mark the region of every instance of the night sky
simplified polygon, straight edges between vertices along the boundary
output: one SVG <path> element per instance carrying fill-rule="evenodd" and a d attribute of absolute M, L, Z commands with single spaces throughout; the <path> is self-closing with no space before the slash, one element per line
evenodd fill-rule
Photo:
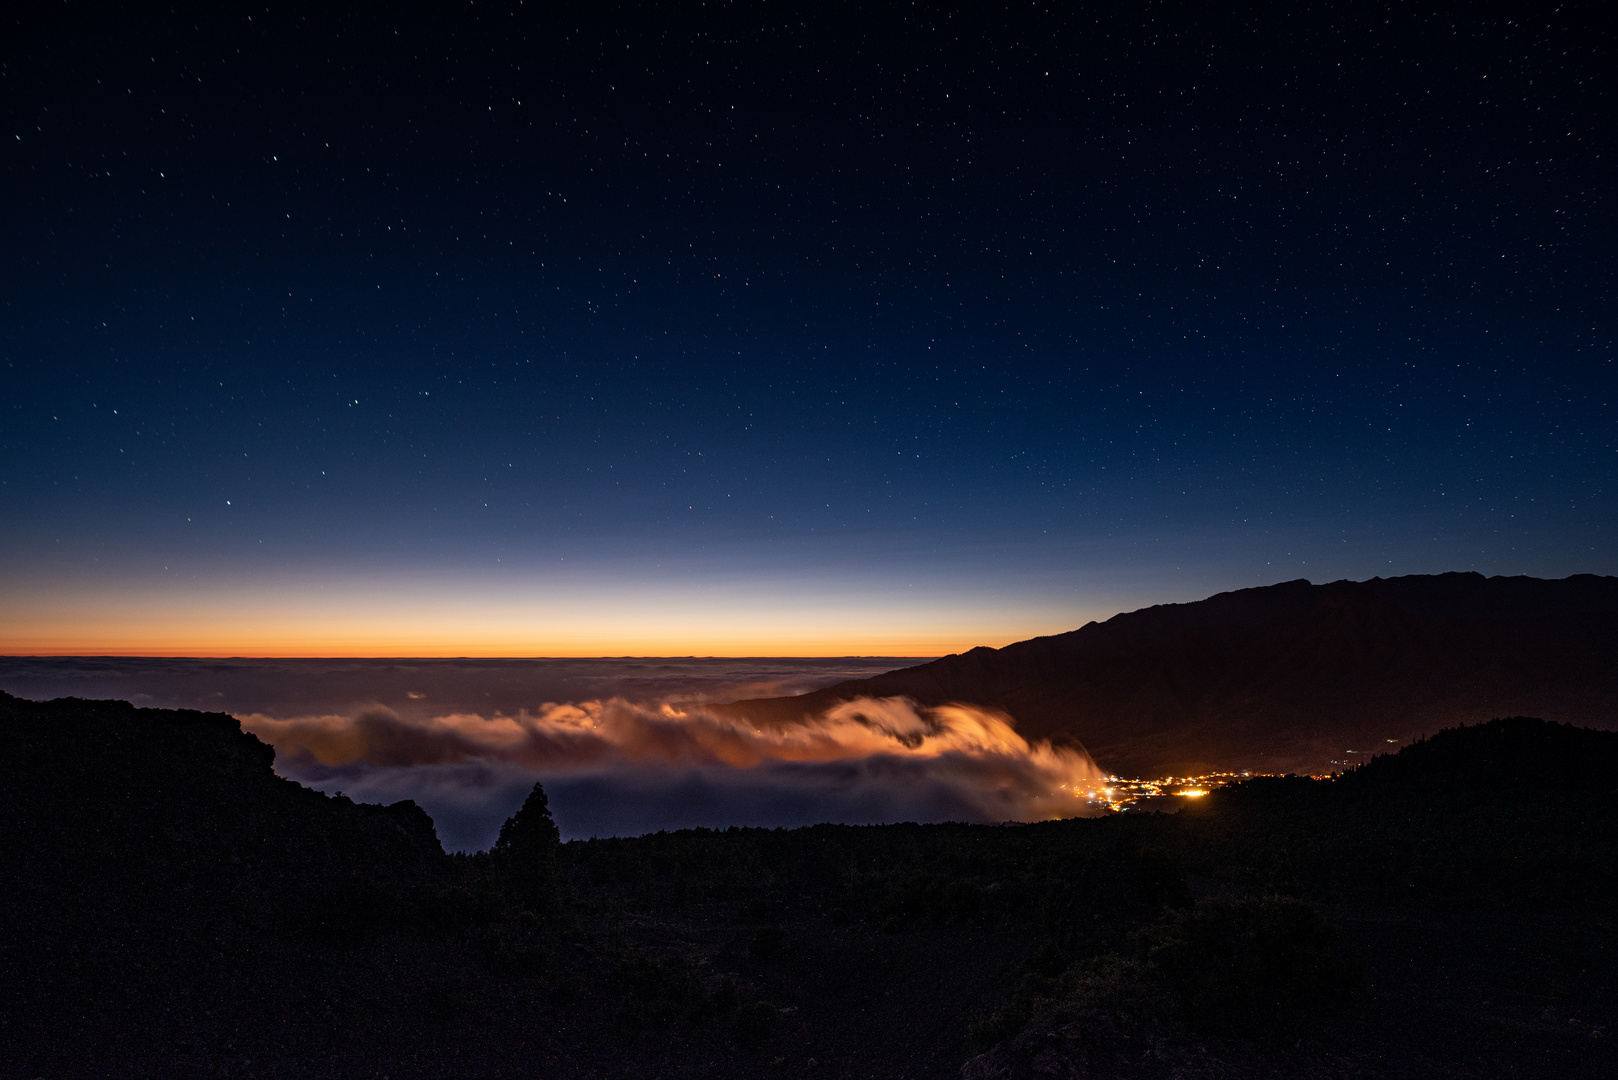
<path fill-rule="evenodd" d="M 281 6 L 111 7 L 43 2 L 6 15 L 0 85 L 0 652 L 325 655 L 930 655 L 1068 629 L 1123 609 L 1278 581 L 1466 570 L 1511 574 L 1618 573 L 1614 541 L 1614 38 L 1600 5 L 1137 5 L 553 5 L 467 2 L 358 13 Z"/>

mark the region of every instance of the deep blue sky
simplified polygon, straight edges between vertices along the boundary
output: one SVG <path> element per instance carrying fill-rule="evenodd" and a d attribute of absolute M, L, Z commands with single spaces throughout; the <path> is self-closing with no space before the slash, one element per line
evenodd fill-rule
<path fill-rule="evenodd" d="M 3 36 L 0 293 L 0 650 L 286 651 L 431 652 L 932 652 L 1062 629 L 1121 609 L 1271 581 L 1476 568 L 1491 573 L 1614 572 L 1614 37 L 1595 4 L 1436 8 L 1356 3 L 1223 11 L 1214 6 L 708 4 L 647 6 L 466 3 L 343 15 L 314 7 L 202 5 L 170 14 L 38 4 Z"/>

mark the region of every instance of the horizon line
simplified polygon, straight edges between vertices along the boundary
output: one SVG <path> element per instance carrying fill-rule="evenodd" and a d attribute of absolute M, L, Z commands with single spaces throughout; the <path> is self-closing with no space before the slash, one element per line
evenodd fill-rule
<path fill-rule="evenodd" d="M 126 651 L 122 652 L 0 652 L 0 659 L 158 659 L 181 660 L 691 660 L 850 659 L 934 659 L 958 653 L 879 653 L 653 654 L 447 654 L 297 653 L 179 653 Z"/>

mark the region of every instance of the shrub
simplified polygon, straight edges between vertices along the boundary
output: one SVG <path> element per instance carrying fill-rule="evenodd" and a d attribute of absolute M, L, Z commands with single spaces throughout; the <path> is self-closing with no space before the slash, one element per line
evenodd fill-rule
<path fill-rule="evenodd" d="M 1252 1036 L 1286 1034 L 1338 1006 L 1359 982 L 1359 967 L 1336 930 L 1313 905 L 1289 897 L 1271 897 L 1257 900 L 1203 901 L 1141 933 L 1148 967 L 1178 999 L 1193 1026 L 1212 1032 Z"/>
<path fill-rule="evenodd" d="M 729 977 L 723 977 L 714 984 L 708 994 L 707 1008 L 715 1014 L 723 1014 L 737 1007 L 739 1000 L 739 991 L 735 980 Z"/>
<path fill-rule="evenodd" d="M 699 1019 L 707 1003 L 704 987 L 689 961 L 678 955 L 654 956 L 628 952 L 621 960 L 616 972 L 622 995 L 620 1018 L 628 1027 L 635 1028 L 648 1024 L 666 1024 L 680 1019 L 693 1020 Z"/>
<path fill-rule="evenodd" d="M 758 1044 L 767 1040 L 772 1033 L 779 1013 L 774 1006 L 762 1001 L 753 1001 L 739 1007 L 736 1012 L 735 1023 L 735 1031 L 738 1042 L 745 1046 Z"/>
<path fill-rule="evenodd" d="M 338 943 L 352 943 L 360 940 L 377 928 L 394 913 L 395 902 L 384 887 L 376 882 L 355 878 L 333 882 L 319 889 L 309 897 L 303 921 L 305 932 L 316 940 Z"/>
<path fill-rule="evenodd" d="M 784 939 L 784 932 L 779 926 L 767 925 L 756 930 L 749 944 L 749 956 L 755 963 L 766 963 L 773 957 Z"/>
<path fill-rule="evenodd" d="M 487 924 L 496 917 L 499 907 L 499 896 L 486 889 L 476 889 L 458 885 L 436 888 L 419 899 L 420 911 L 428 926 L 437 931 L 446 933 L 467 927 Z"/>

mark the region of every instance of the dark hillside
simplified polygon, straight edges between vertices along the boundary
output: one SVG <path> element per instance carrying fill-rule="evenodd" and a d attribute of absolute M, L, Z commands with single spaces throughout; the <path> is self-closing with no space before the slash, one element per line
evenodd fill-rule
<path fill-rule="evenodd" d="M 126 703 L 65 701 L 37 704 L 5 696 L 0 698 L 0 763 L 7 779 L 0 808 L 7 863 L 21 869 L 12 901 L 36 918 L 72 923 L 122 917 L 137 896 L 143 920 L 155 915 L 181 925 L 218 918 L 263 923 L 322 917 L 322 897 L 348 890 L 370 891 L 378 919 L 409 905 L 416 893 L 442 882 L 451 869 L 427 815 L 412 802 L 387 807 L 355 805 L 345 798 L 330 798 L 272 774 L 273 751 L 224 714 L 136 709 Z M 91 869 L 70 890 L 54 889 L 66 867 Z"/>
<path fill-rule="evenodd" d="M 1331 780 L 1265 776 L 1225 789 L 1170 819 L 1154 815 L 1148 833 L 1153 850 L 1186 873 L 1197 904 L 1137 930 L 1132 952 L 1080 961 L 1044 984 L 1033 980 L 1012 997 L 1014 1034 L 966 1066 L 965 1080 L 1100 1075 L 1115 1077 L 1372 1076 L 1603 1076 L 1618 1067 L 1611 1035 L 1618 1012 L 1618 937 L 1609 912 L 1618 877 L 1618 734 L 1516 717 L 1445 731 Z M 1338 1007 L 1284 1034 L 1273 1026 L 1315 999 Z M 1311 912 L 1327 912 L 1336 928 L 1313 922 Z M 1310 1034 L 1281 1051 L 1301 1029 Z"/>
<path fill-rule="evenodd" d="M 1255 884 L 1278 875 L 1334 895 L 1397 895 L 1416 888 L 1424 895 L 1489 895 L 1513 903 L 1597 903 L 1618 887 L 1618 734 L 1517 716 L 1444 731 L 1330 780 L 1266 777 L 1221 790 L 1184 813 L 1182 862 L 1189 867 L 1246 864 Z"/>
<path fill-rule="evenodd" d="M 119 702 L 1 700 L 0 1075 L 232 1077 L 1038 1077 L 1603 1077 L 1613 1075 L 1618 955 L 1610 909 L 1618 847 L 1612 780 L 1618 735 L 1517 718 L 1445 732 L 1331 781 L 1266 777 L 1220 791 L 1192 810 L 998 827 L 958 825 L 701 830 L 561 844 L 537 788 L 489 855 L 444 857 L 422 812 L 328 798 L 272 776 L 268 750 L 221 715 L 134 709 Z"/>
<path fill-rule="evenodd" d="M 412 803 L 363 807 L 314 792 L 272 774 L 273 751 L 222 714 L 137 709 L 123 702 L 59 701 L 35 704 L 0 694 L 0 861 L 7 884 L 0 933 L 0 960 L 5 972 L 5 1037 L 26 1042 L 44 1037 L 54 1019 L 83 1016 L 62 1048 L 71 1054 L 108 1055 L 133 1024 L 149 1025 L 150 1038 L 184 1048 L 209 1042 L 213 1017 L 248 1012 L 274 988 L 252 984 L 285 977 L 289 945 L 352 941 L 390 925 L 418 920 L 422 905 L 454 872 L 427 815 Z M 298 1009 L 324 1009 L 325 993 Z"/>
<path fill-rule="evenodd" d="M 1553 581 L 1456 573 L 1313 585 L 1304 580 L 1221 594 L 1199 602 L 1146 608 L 1062 634 L 959 655 L 796 697 L 737 702 L 719 709 L 768 723 L 793 723 L 851 697 L 905 695 L 927 706 L 958 701 L 1003 708 L 1026 737 L 1072 737 L 1083 744 L 1105 770 L 1127 776 L 1194 775 L 1218 770 L 1325 773 L 1340 769 L 1350 750 L 1367 756 L 1439 728 L 1510 714 L 1529 714 L 1601 728 L 1618 725 L 1618 579 L 1583 575 Z"/>

